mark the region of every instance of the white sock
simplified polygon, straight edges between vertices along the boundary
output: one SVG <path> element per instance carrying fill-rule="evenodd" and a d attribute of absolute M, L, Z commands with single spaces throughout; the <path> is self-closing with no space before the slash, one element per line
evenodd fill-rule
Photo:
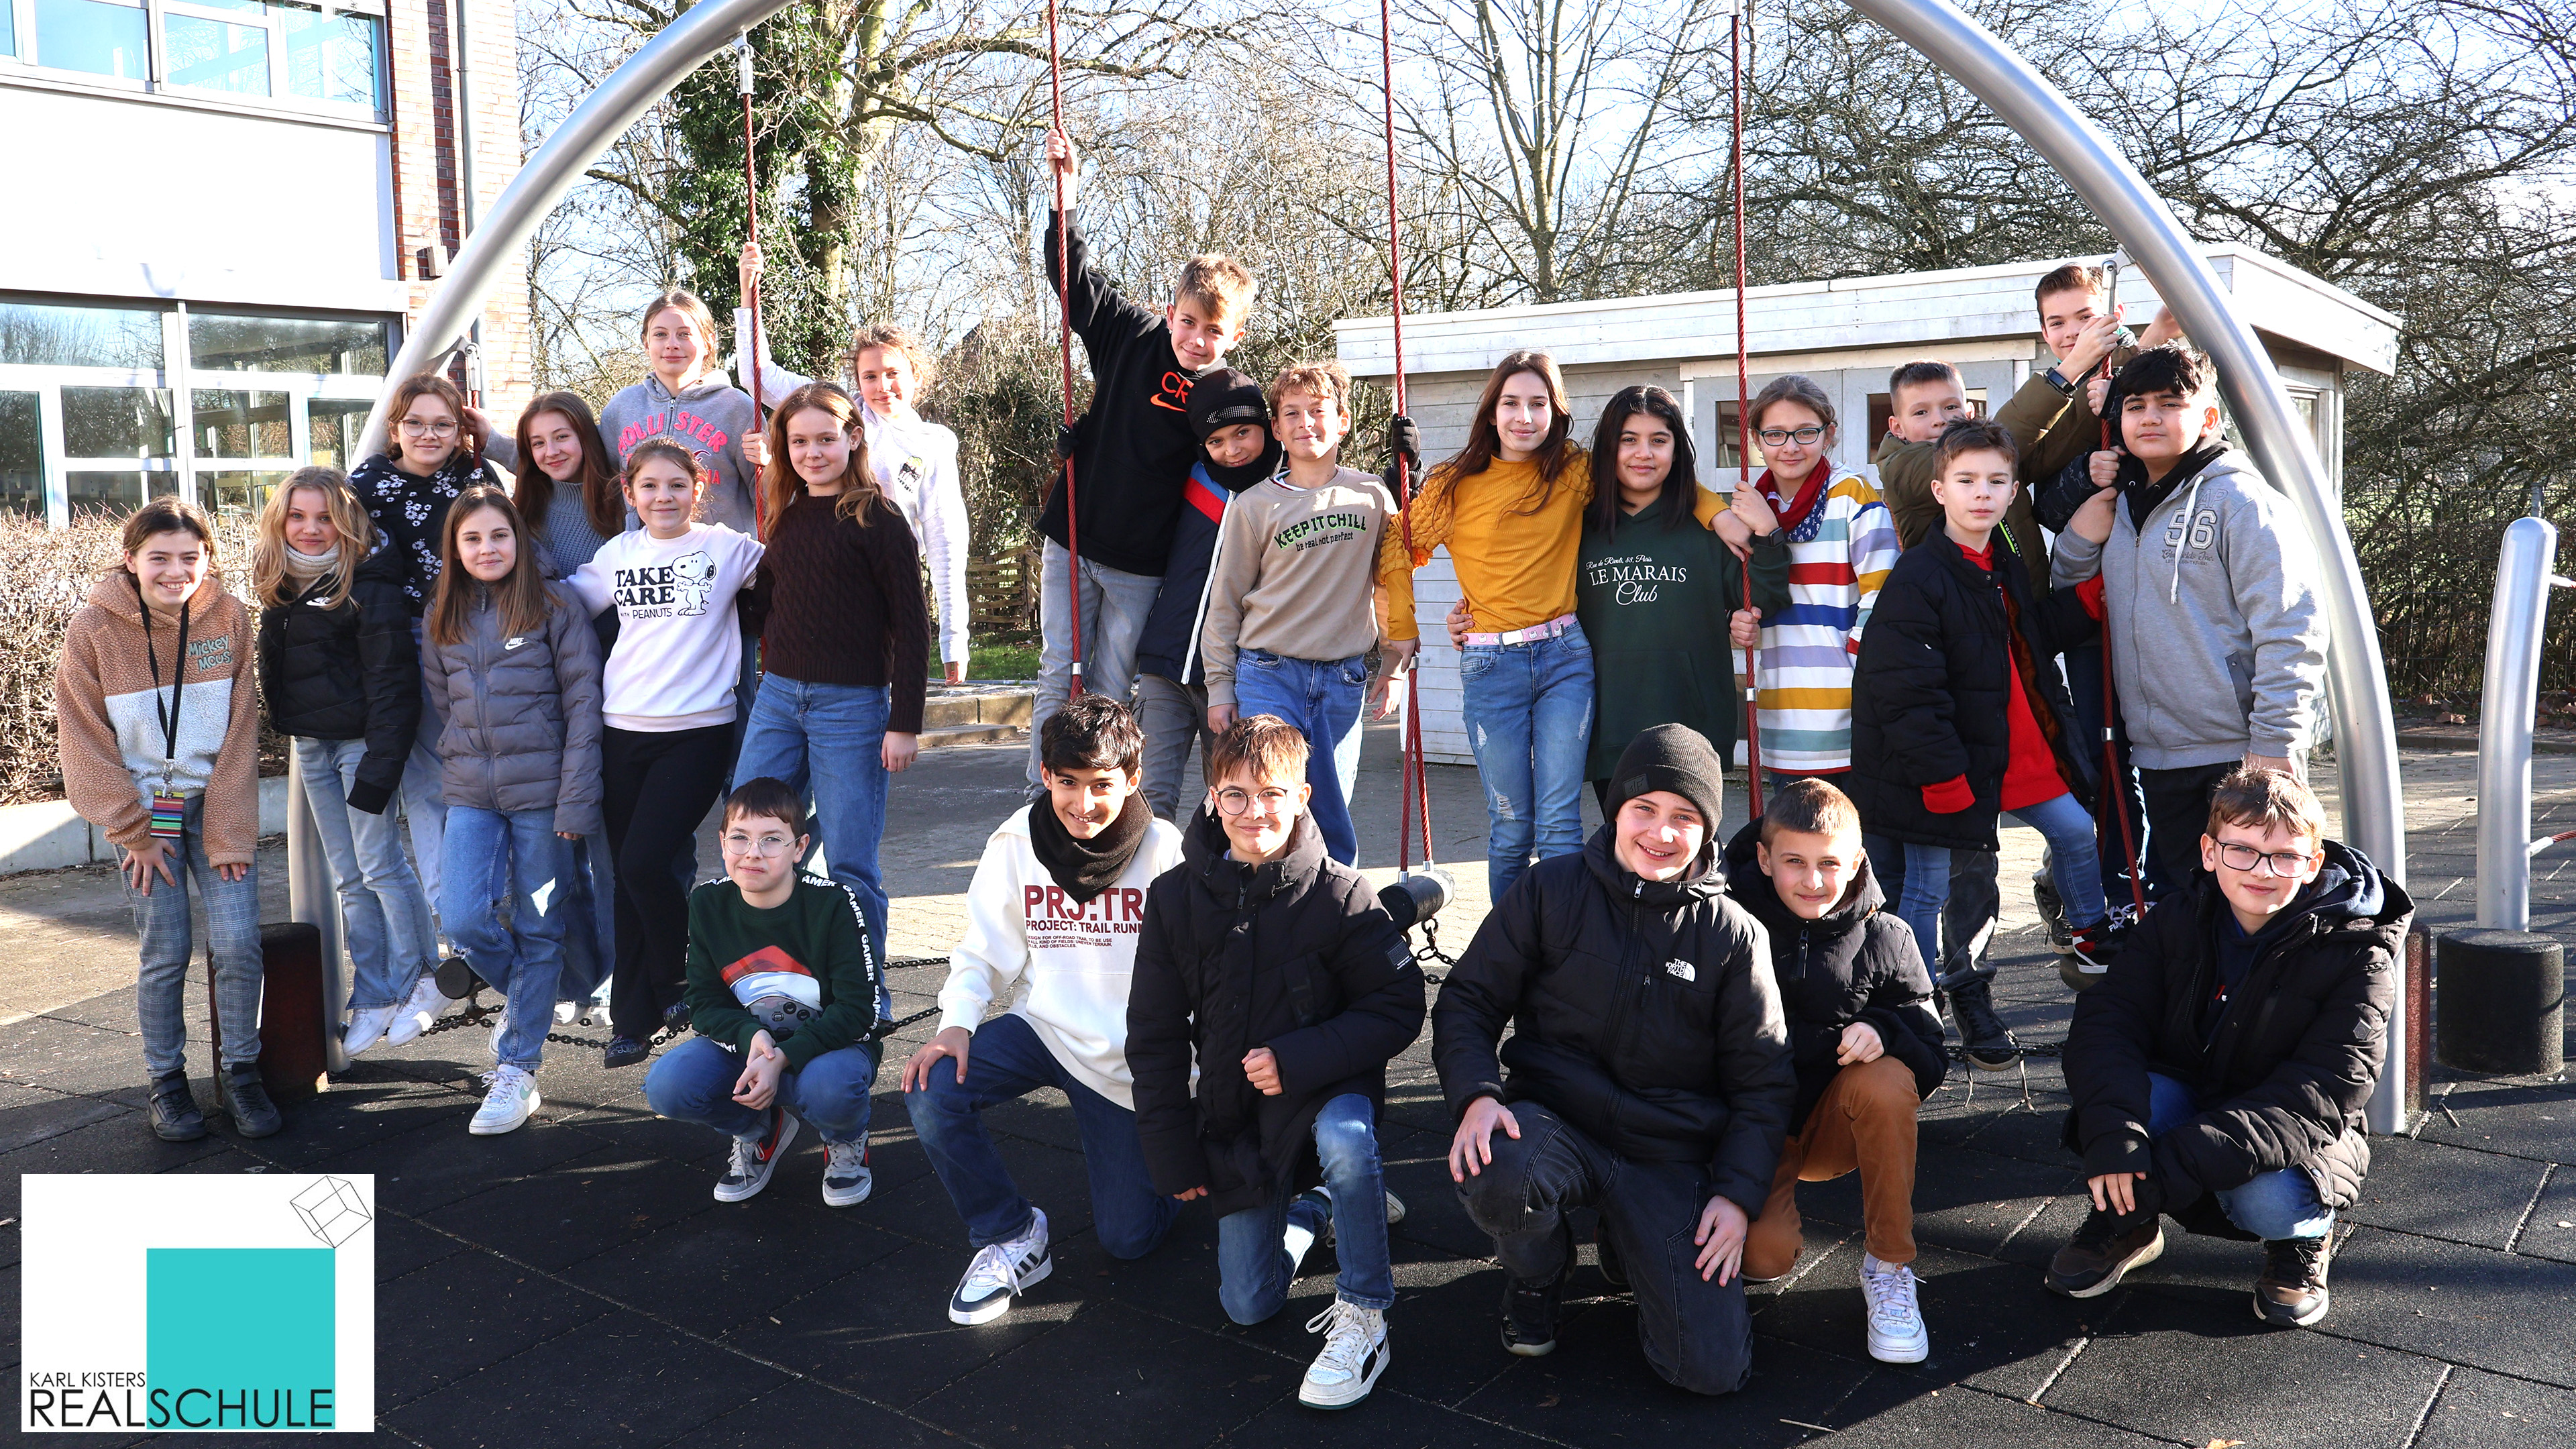
<path fill-rule="evenodd" d="M 1864 1273 L 1877 1274 L 1888 1274 L 1896 1272 L 1907 1265 L 1891 1265 L 1883 1262 L 1865 1251 L 1861 1267 Z"/>
<path fill-rule="evenodd" d="M 1291 1220 L 1283 1235 L 1283 1245 L 1291 1260 L 1291 1272 L 1292 1278 L 1301 1267 L 1304 1258 L 1314 1242 L 1315 1233 Z"/>

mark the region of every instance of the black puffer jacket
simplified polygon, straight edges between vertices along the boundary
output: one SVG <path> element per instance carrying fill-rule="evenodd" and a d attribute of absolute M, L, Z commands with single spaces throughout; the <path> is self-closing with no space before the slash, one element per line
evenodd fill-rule
<path fill-rule="evenodd" d="M 1313 1117 L 1330 1098 L 1358 1092 L 1383 1106 L 1386 1063 L 1419 1037 L 1425 1006 L 1425 981 L 1394 924 L 1360 873 L 1329 859 L 1310 815 L 1299 818 L 1283 859 L 1254 867 L 1227 858 L 1228 840 L 1218 817 L 1202 808 L 1185 832 L 1185 860 L 1149 886 L 1130 988 L 1126 1045 L 1140 1137 L 1156 1190 L 1169 1196 L 1204 1186 L 1218 1215 L 1264 1205 L 1285 1189 L 1308 1156 Z M 1252 1086 L 1240 1062 L 1255 1047 L 1269 1047 L 1276 1059 L 1282 1092 L 1270 1097 Z M 1194 1091 L 1190 1080 L 1194 1056 L 1201 1070 Z"/>
<path fill-rule="evenodd" d="M 1797 1090 L 1778 988 L 1767 966 L 1769 946 L 1761 925 L 1729 896 L 1715 866 L 1690 881 L 1649 884 L 1617 863 L 1607 826 L 1579 854 L 1544 859 L 1525 873 L 1482 923 L 1433 1010 L 1436 1061 L 1448 1105 L 1459 1116 L 1477 1097 L 1539 1101 L 1598 1143 L 1632 1160 L 1706 1162 L 1715 1191 L 1757 1216 L 1769 1192 Z"/>
<path fill-rule="evenodd" d="M 421 673 L 402 587 L 401 560 L 387 549 L 364 561 L 354 574 L 350 595 L 337 608 L 321 608 L 329 589 L 322 579 L 287 603 L 262 610 L 256 646 L 262 696 L 271 727 L 286 736 L 338 741 L 364 739 L 368 745 L 346 800 L 351 809 L 380 814 L 398 786 L 419 718 Z"/>
<path fill-rule="evenodd" d="M 1911 929 L 1886 909 L 1885 897 L 1862 854 L 1836 908 L 1812 922 L 1796 915 L 1778 894 L 1757 858 L 1760 822 L 1752 822 L 1730 844 L 1724 857 L 1731 892 L 1766 929 L 1799 1086 L 1788 1130 L 1795 1135 L 1838 1072 L 1840 1033 L 1852 1022 L 1867 1022 L 1877 1031 L 1886 1052 L 1913 1072 L 1919 1095 L 1928 1098 L 1943 1082 L 1948 1062 L 1942 1021 L 1931 1005 L 1932 986 Z"/>
<path fill-rule="evenodd" d="M 2101 982 L 2078 998 L 2066 1045 L 2066 1076 L 2072 1101 L 2064 1142 L 2084 1157 L 2087 1176 L 2144 1170 L 2156 1178 L 2169 1211 L 2272 1170 L 2300 1167 L 2314 1180 L 2324 1205 L 2339 1210 L 2354 1205 L 2371 1160 L 2362 1117 L 2383 1065 L 2400 955 L 2414 902 L 2352 847 L 2328 840 L 2326 864 L 2277 938 L 2257 959 L 2205 1036 L 2200 1012 L 2217 991 L 2216 942 L 2225 898 L 2205 875 L 2151 909 Z M 2202 1105 L 2198 1117 L 2152 1142 L 2148 1136 L 2150 1071 L 2184 1081 Z"/>
<path fill-rule="evenodd" d="M 1942 532 L 1902 554 L 1879 594 L 1862 640 L 1853 678 L 1853 737 L 1849 789 L 1867 830 L 1901 841 L 1995 852 L 2002 785 L 2009 761 L 2008 659 L 2017 664 L 2031 707 L 2056 756 L 2060 774 L 2089 806 L 2093 777 L 2055 661 L 2061 650 L 2092 639 L 2098 628 L 2072 588 L 2035 604 L 2006 534 L 1994 534 L 1994 571 L 1977 566 Z M 1921 790 L 1964 776 L 1975 794 L 1973 805 L 1953 813 L 1936 813 L 1926 805 Z M 2007 628 L 2007 590 L 2018 630 Z"/>

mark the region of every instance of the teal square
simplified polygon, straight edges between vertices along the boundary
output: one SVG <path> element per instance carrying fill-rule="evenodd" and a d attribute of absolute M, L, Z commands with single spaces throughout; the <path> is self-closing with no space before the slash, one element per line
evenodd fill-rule
<path fill-rule="evenodd" d="M 147 1382 L 153 1391 L 196 1388 L 226 1393 L 285 1390 L 299 1398 L 312 1389 L 335 1390 L 335 1252 L 327 1248 L 147 1248 Z"/>

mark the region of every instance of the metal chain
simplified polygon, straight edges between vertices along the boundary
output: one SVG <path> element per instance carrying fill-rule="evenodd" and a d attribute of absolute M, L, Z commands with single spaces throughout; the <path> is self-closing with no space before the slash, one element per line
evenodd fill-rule
<path fill-rule="evenodd" d="M 1419 965 L 1435 961 L 1445 967 L 1453 968 L 1458 964 L 1455 958 L 1447 954 L 1439 945 L 1436 917 L 1417 923 L 1425 943 L 1413 952 L 1412 959 Z M 1424 974 L 1426 982 L 1433 985 L 1444 984 L 1447 972 L 1433 972 L 1425 965 Z"/>
<path fill-rule="evenodd" d="M 464 1012 L 439 1021 L 421 1033 L 423 1037 L 475 1025 L 497 1028 L 501 1012 L 481 1005 L 478 998 L 469 997 L 464 1004 Z M 607 1041 L 559 1032 L 548 1032 L 544 1038 L 545 1042 L 605 1050 Z M 887 963 L 888 970 L 948 965 L 950 957 L 891 957 Z M 877 1035 L 888 1036 L 938 1014 L 939 1008 L 934 1006 L 895 1022 Z M 644 1043 L 648 1051 L 678 1039 L 687 1029 L 664 1028 Z"/>

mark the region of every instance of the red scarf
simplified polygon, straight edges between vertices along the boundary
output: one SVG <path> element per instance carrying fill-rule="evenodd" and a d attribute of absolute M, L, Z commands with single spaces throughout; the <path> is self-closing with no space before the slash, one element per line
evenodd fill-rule
<path fill-rule="evenodd" d="M 1814 469 L 1810 472 L 1793 501 L 1784 502 L 1772 482 L 1772 472 L 1766 467 L 1755 485 L 1775 513 L 1783 530 L 1795 530 L 1814 509 L 1832 475 L 1832 466 L 1829 459 L 1819 458 Z"/>

